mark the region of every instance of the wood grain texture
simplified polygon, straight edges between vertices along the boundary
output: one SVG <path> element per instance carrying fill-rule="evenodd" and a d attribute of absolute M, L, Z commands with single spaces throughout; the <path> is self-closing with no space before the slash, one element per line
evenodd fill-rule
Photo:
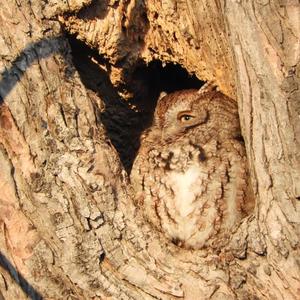
<path fill-rule="evenodd" d="M 3 0 L 0 7 L 0 92 L 1 96 L 0 135 L 0 298 L 12 299 L 158 299 L 299 299 L 299 294 L 299 185 L 299 22 L 299 5 L 297 1 L 141 1 L 28 1 L 13 1 Z M 216 252 L 180 248 L 169 242 L 146 222 L 137 211 L 134 201 L 135 196 L 118 156 L 107 136 L 100 118 L 104 105 L 102 97 L 86 89 L 72 62 L 72 56 L 68 42 L 62 34 L 62 22 L 67 29 L 89 45 L 99 50 L 108 61 L 107 72 L 117 88 L 130 77 L 130 69 L 138 59 L 151 60 L 156 58 L 179 63 L 202 79 L 215 80 L 225 94 L 234 96 L 236 87 L 242 133 L 245 139 L 256 203 L 255 213 L 242 221 L 227 246 Z"/>

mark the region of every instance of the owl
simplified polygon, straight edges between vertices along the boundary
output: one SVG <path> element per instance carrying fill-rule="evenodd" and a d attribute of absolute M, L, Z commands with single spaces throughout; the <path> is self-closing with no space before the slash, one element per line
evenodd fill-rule
<path fill-rule="evenodd" d="M 236 102 L 221 93 L 211 84 L 206 84 L 199 90 L 180 90 L 159 98 L 153 118 L 153 123 L 144 133 L 141 138 L 141 145 L 134 163 L 130 177 L 136 196 L 135 205 L 149 222 L 172 242 L 181 247 L 196 249 L 207 247 L 217 248 L 223 245 L 242 218 L 248 214 L 253 206 L 249 196 L 249 179 L 245 149 L 241 135 Z"/>

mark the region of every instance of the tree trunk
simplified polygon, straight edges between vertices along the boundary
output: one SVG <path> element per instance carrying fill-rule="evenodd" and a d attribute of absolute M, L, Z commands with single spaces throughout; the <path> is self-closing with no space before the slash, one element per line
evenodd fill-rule
<path fill-rule="evenodd" d="M 300 291 L 299 248 L 300 226 L 300 116 L 299 69 L 300 6 L 297 0 L 282 1 L 188 0 L 141 1 L 137 0 L 105 1 L 92 0 L 62 1 L 3 1 L 0 8 L 0 40 L 1 70 L 0 96 L 0 299 L 269 299 L 299 299 Z M 134 196 L 127 174 L 138 146 L 138 136 L 151 117 L 157 94 L 165 87 L 163 81 L 155 81 L 156 72 L 147 73 L 153 61 L 161 65 L 158 72 L 164 72 L 163 65 L 177 64 L 202 81 L 215 81 L 222 92 L 237 100 L 256 202 L 254 213 L 246 218 L 232 237 L 229 245 L 217 253 L 205 250 L 187 250 L 171 244 L 139 215 L 134 205 Z M 83 43 L 76 42 L 74 36 Z"/>

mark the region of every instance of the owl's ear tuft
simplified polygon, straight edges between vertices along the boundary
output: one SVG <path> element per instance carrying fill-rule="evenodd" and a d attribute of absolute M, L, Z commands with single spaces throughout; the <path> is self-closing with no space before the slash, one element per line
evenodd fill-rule
<path fill-rule="evenodd" d="M 166 93 L 168 92 L 162 91 L 159 96 L 158 98 L 158 102 L 159 101 L 168 94 Z"/>
<path fill-rule="evenodd" d="M 214 91 L 219 91 L 219 89 L 216 84 L 216 83 L 212 81 L 208 81 L 210 82 L 207 82 L 199 89 L 197 93 L 199 94 L 203 94 Z"/>

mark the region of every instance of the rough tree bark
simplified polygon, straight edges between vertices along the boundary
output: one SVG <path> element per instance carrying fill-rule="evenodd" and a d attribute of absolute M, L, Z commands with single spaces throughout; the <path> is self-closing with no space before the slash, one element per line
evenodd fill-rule
<path fill-rule="evenodd" d="M 78 0 L 68 1 L 14 1 L 2 0 L 0 10 L 1 99 L 0 118 L 0 299 L 261 299 L 300 299 L 299 251 L 300 193 L 300 115 L 299 70 L 300 5 L 298 0 L 283 1 L 187 0 L 141 1 L 137 0 L 105 1 Z M 214 80 L 225 94 L 237 99 L 243 133 L 245 139 L 256 200 L 255 213 L 245 219 L 227 247 L 217 254 L 205 250 L 193 251 L 179 248 L 169 243 L 137 214 L 132 201 L 134 195 L 117 152 L 112 145 L 102 124 L 101 113 L 106 110 L 102 97 L 84 86 L 72 61 L 72 55 L 65 31 L 73 34 L 100 53 L 104 63 L 98 66 L 108 76 L 118 92 L 125 99 L 129 98 L 133 69 L 142 61 L 158 60 L 177 63 L 202 80 Z"/>

